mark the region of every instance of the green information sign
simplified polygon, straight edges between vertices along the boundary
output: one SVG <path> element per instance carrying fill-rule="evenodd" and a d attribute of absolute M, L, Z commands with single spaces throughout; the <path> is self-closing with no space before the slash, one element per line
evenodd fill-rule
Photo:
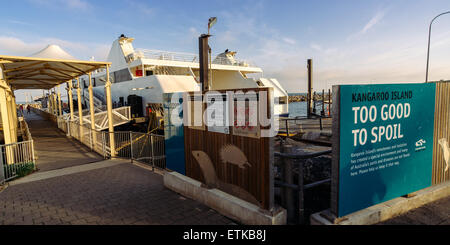
<path fill-rule="evenodd" d="M 340 85 L 340 143 L 338 216 L 340 217 L 376 204 L 431 186 L 434 117 L 435 99 L 435 84 L 385 84 L 381 85 Z"/>

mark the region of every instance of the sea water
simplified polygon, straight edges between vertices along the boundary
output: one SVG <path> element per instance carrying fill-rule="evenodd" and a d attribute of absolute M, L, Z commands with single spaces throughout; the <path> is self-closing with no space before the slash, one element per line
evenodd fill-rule
<path fill-rule="evenodd" d="M 302 102 L 290 102 L 288 106 L 289 116 L 290 118 L 301 117 L 306 117 L 307 115 L 307 103 L 304 101 L 300 101 Z M 317 105 L 316 108 L 316 113 L 319 114 L 322 109 L 322 107 L 321 105 Z M 325 104 L 325 114 L 327 117 L 328 113 L 328 104 Z"/>

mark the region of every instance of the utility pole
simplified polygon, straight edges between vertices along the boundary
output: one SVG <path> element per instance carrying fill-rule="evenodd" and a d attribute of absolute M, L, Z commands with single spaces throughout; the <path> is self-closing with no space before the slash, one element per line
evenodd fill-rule
<path fill-rule="evenodd" d="M 199 59 L 200 71 L 199 69 L 201 87 L 202 91 L 207 91 L 210 89 L 209 86 L 209 78 L 208 59 L 209 47 L 208 42 L 208 38 L 211 36 L 208 34 L 202 34 L 199 38 Z"/>
<path fill-rule="evenodd" d="M 308 79 L 308 85 L 307 102 L 307 117 L 310 118 L 312 114 L 312 102 L 311 104 L 312 96 L 312 59 L 308 59 L 307 61 Z"/>

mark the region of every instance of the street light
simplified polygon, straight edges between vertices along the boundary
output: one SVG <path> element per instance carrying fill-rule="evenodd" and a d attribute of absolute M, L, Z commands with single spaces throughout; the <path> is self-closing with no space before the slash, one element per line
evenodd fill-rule
<path fill-rule="evenodd" d="M 208 87 L 208 88 L 212 87 L 209 85 L 212 84 L 213 75 L 212 72 L 212 58 L 211 50 L 210 46 L 208 50 L 209 56 L 209 71 L 210 77 Z M 215 25 L 217 21 L 217 17 L 210 17 L 208 21 L 208 35 L 210 35 L 210 29 L 211 29 L 213 25 Z"/>
<path fill-rule="evenodd" d="M 212 27 L 217 21 L 217 17 L 210 17 L 208 21 L 208 35 L 210 34 L 210 30 Z"/>
<path fill-rule="evenodd" d="M 436 19 L 442 15 L 447 14 L 449 14 L 450 12 L 450 11 L 448 11 L 443 13 L 442 13 L 433 18 L 431 22 L 430 23 L 429 30 L 428 45 L 427 58 L 426 75 L 426 81 L 424 82 L 428 82 L 428 75 L 429 59 L 430 44 L 431 34 L 431 30 L 432 24 L 434 21 Z"/>

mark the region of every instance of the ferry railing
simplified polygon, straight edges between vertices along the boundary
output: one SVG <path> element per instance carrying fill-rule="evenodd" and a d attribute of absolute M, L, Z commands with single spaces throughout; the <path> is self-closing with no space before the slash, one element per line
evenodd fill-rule
<path fill-rule="evenodd" d="M 7 181 L 11 180 L 17 177 L 21 177 L 27 175 L 32 172 L 35 168 L 35 160 L 33 140 L 29 140 L 27 141 L 19 142 L 10 144 L 0 145 L 0 182 L 3 183 Z"/>
<path fill-rule="evenodd" d="M 292 153 L 292 145 L 282 145 L 281 150 L 283 152 L 275 152 L 274 156 L 278 157 L 282 160 L 279 165 L 281 174 L 281 180 L 274 180 L 275 186 L 283 188 L 282 189 L 281 201 L 283 206 L 287 209 L 288 221 L 296 220 L 299 224 L 305 224 L 305 202 L 304 198 L 305 194 L 305 190 L 321 185 L 326 184 L 331 182 L 331 178 L 327 178 L 304 185 L 304 167 L 306 160 L 326 155 L 331 154 L 333 150 L 320 151 L 320 152 L 296 154 Z M 297 184 L 294 183 L 294 168 L 297 167 Z M 298 199 L 297 205 L 295 205 L 295 192 L 297 192 Z M 297 218 L 294 217 L 297 212 Z"/>
<path fill-rule="evenodd" d="M 175 61 L 185 62 L 198 63 L 200 58 L 195 54 L 176 52 L 163 51 L 159 50 L 137 49 L 135 53 L 134 52 L 135 57 L 140 57 L 148 59 Z M 229 59 L 222 57 L 218 57 L 216 55 L 212 55 L 212 57 L 217 57 L 212 60 L 212 64 L 227 65 L 237 66 L 250 67 L 254 67 L 255 65 L 251 63 L 244 60 L 239 60 L 235 59 L 233 64 Z"/>

